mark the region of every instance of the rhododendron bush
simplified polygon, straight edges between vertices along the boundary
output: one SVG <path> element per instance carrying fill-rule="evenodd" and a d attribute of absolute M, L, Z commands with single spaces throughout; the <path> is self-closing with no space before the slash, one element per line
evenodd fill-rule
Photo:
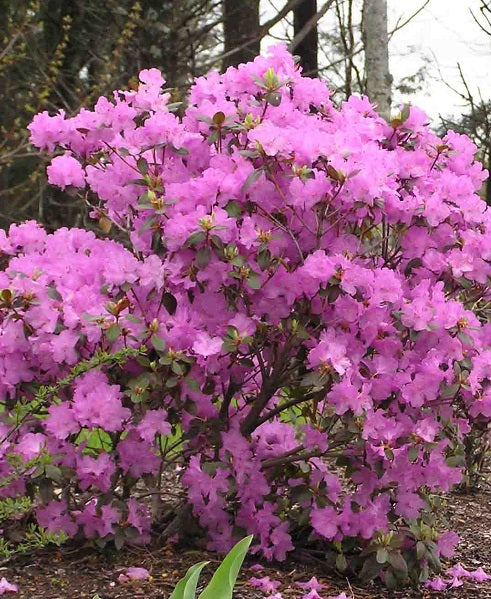
<path fill-rule="evenodd" d="M 456 534 L 440 532 L 435 517 L 436 495 L 460 481 L 462 442 L 472 423 L 484 426 L 491 415 L 491 329 L 480 316 L 490 298 L 491 216 L 477 193 L 486 174 L 473 159 L 475 148 L 466 137 L 450 132 L 441 140 L 428 127 L 425 114 L 407 106 L 389 124 L 377 114 L 367 98 L 352 97 L 337 110 L 323 81 L 303 78 L 291 55 L 280 45 L 252 63 L 195 80 L 184 108 L 170 104 L 161 74 L 155 69 L 141 71 L 138 89 L 116 92 L 75 116 L 38 114 L 30 126 L 32 144 L 56 154 L 46 172 L 51 183 L 80 193 L 105 232 L 111 227 L 119 241 L 97 239 L 92 232 L 61 229 L 50 235 L 32 222 L 14 226 L 1 239 L 0 369 L 3 497 L 29 492 L 36 500 L 36 521 L 50 531 L 122 542 L 146 542 L 159 509 L 159 489 L 166 470 L 180 467 L 188 503 L 214 549 L 226 552 L 243 533 L 254 534 L 253 550 L 280 561 L 297 545 L 324 552 L 342 570 L 350 567 L 368 578 L 380 575 L 390 584 L 412 577 L 423 579 L 454 549 Z M 50 456 L 49 465 L 32 465 L 41 454 Z"/>

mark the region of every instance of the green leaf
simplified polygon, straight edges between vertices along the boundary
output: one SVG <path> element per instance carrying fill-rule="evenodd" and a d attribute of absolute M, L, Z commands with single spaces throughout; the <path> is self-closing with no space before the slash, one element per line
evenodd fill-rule
<path fill-rule="evenodd" d="M 208 585 L 199 596 L 199 599 L 231 599 L 238 574 L 253 538 L 251 534 L 237 543 L 227 555 L 214 574 L 212 579 Z"/>
<path fill-rule="evenodd" d="M 184 577 L 179 581 L 169 599 L 194 599 L 195 597 L 196 589 L 201 570 L 210 562 L 204 561 L 190 567 Z"/>
<path fill-rule="evenodd" d="M 338 571 L 342 572 L 346 571 L 346 570 L 348 566 L 347 561 L 344 555 L 342 554 L 338 554 L 336 558 L 336 567 Z"/>
<path fill-rule="evenodd" d="M 418 446 L 413 446 L 409 449 L 408 454 L 408 458 L 411 463 L 415 463 L 418 460 L 419 456 L 419 450 Z"/>
<path fill-rule="evenodd" d="M 147 174 L 149 169 L 148 166 L 148 162 L 142 157 L 137 160 L 137 167 L 139 171 L 142 175 L 146 175 Z"/>
<path fill-rule="evenodd" d="M 45 473 L 47 478 L 51 480 L 53 480 L 57 482 L 61 482 L 62 478 L 62 474 L 60 468 L 52 465 L 48 463 L 45 467 Z"/>
<path fill-rule="evenodd" d="M 452 455 L 448 457 L 447 457 L 445 461 L 446 465 L 449 467 L 454 468 L 461 467 L 465 465 L 465 459 L 464 455 Z"/>
<path fill-rule="evenodd" d="M 205 268 L 210 262 L 212 255 L 211 249 L 207 246 L 203 246 L 197 251 L 196 258 L 196 262 L 199 268 Z"/>
<path fill-rule="evenodd" d="M 175 297 L 169 292 L 165 292 L 162 297 L 162 303 L 170 315 L 174 315 L 176 311 L 177 307 L 177 301 Z"/>
<path fill-rule="evenodd" d="M 373 579 L 378 576 L 382 569 L 382 565 L 378 563 L 373 554 L 364 561 L 362 569 L 360 573 L 360 578 L 364 581 L 368 581 Z"/>
<path fill-rule="evenodd" d="M 171 364 L 171 368 L 172 372 L 178 376 L 182 376 L 184 373 L 184 369 L 182 365 L 180 363 L 176 362 L 172 362 Z"/>
<path fill-rule="evenodd" d="M 61 295 L 54 286 L 50 285 L 47 292 L 48 297 L 57 301 L 62 301 L 62 299 L 63 299 Z"/>
<path fill-rule="evenodd" d="M 278 92 L 271 92 L 266 95 L 266 101 L 270 104 L 275 107 L 279 106 L 281 104 L 282 98 L 281 94 Z"/>
<path fill-rule="evenodd" d="M 225 209 L 229 217 L 237 218 L 241 216 L 242 212 L 240 205 L 236 200 L 230 200 L 225 207 Z"/>
<path fill-rule="evenodd" d="M 387 562 L 389 554 L 386 548 L 379 548 L 377 551 L 376 555 L 376 559 L 379 564 L 383 564 Z"/>
<path fill-rule="evenodd" d="M 213 124 L 213 120 L 209 117 L 202 115 L 196 115 L 195 117 L 198 121 L 207 123 L 208 124 Z"/>
<path fill-rule="evenodd" d="M 159 352 L 164 352 L 166 348 L 166 343 L 164 339 L 156 334 L 153 334 L 150 339 L 150 341 L 155 350 Z"/>
<path fill-rule="evenodd" d="M 257 76 L 253 74 L 251 74 L 252 79 L 253 79 L 258 86 L 263 89 L 266 89 L 266 85 L 264 81 L 260 78 Z"/>
<path fill-rule="evenodd" d="M 205 240 L 206 238 L 206 234 L 202 231 L 196 231 L 189 236 L 185 243 L 185 246 L 192 246 L 197 244 Z"/>
<path fill-rule="evenodd" d="M 401 119 L 403 123 L 407 121 L 410 115 L 410 111 L 411 105 L 409 104 L 405 104 L 402 109 L 401 112 Z"/>
<path fill-rule="evenodd" d="M 124 545 L 125 541 L 125 537 L 123 529 L 119 528 L 117 530 L 114 538 L 114 542 L 115 546 L 118 551 L 121 550 Z"/>
<path fill-rule="evenodd" d="M 241 189 L 242 192 L 246 191 L 246 190 L 258 180 L 264 169 L 260 168 L 251 172 L 246 179 Z"/>
<path fill-rule="evenodd" d="M 461 331 L 457 333 L 458 340 L 459 339 L 460 340 L 462 344 L 467 345 L 474 347 L 474 341 L 472 337 L 467 333 Z"/>
<path fill-rule="evenodd" d="M 111 342 L 114 342 L 121 334 L 121 326 L 120 328 L 117 324 L 113 324 L 106 330 L 105 334 L 106 338 Z"/>
<path fill-rule="evenodd" d="M 253 289 L 260 289 L 261 287 L 261 280 L 258 274 L 254 273 L 250 273 L 252 274 L 247 278 L 247 282 L 249 286 Z"/>
<path fill-rule="evenodd" d="M 441 389 L 440 398 L 443 399 L 449 399 L 455 396 L 459 390 L 460 388 L 460 383 L 453 383 L 455 384 L 447 385 L 443 385 Z"/>
<path fill-rule="evenodd" d="M 419 560 L 426 556 L 427 550 L 425 543 L 419 540 L 416 544 L 416 551 L 417 559 Z"/>
<path fill-rule="evenodd" d="M 408 573 L 408 567 L 406 561 L 402 555 L 398 552 L 390 552 L 388 559 L 389 564 L 392 566 L 393 570 L 397 573 L 398 577 L 405 578 Z"/>
<path fill-rule="evenodd" d="M 170 147 L 173 152 L 179 155 L 185 156 L 189 155 L 189 151 L 183 146 L 182 146 L 178 148 L 175 146 L 171 144 Z"/>
<path fill-rule="evenodd" d="M 270 264 L 271 262 L 271 252 L 267 248 L 262 250 L 258 253 L 257 262 L 262 271 L 266 270 Z"/>
<path fill-rule="evenodd" d="M 390 590 L 394 590 L 397 586 L 397 580 L 393 573 L 389 570 L 385 571 L 384 580 L 386 587 Z"/>

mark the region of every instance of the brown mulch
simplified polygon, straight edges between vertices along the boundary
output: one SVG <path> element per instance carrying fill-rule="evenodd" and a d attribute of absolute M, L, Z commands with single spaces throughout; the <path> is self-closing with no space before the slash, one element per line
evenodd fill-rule
<path fill-rule="evenodd" d="M 9 582 L 19 584 L 19 594 L 6 596 L 15 599 L 163 599 L 169 597 L 176 582 L 192 564 L 205 559 L 212 561 L 206 571 L 212 572 L 219 562 L 216 555 L 201 551 L 181 549 L 173 550 L 169 547 L 149 549 L 134 548 L 115 553 L 100 554 L 89 548 L 65 548 L 41 551 L 28 556 L 19 556 L 0 569 L 0 577 L 6 577 Z M 235 599 L 263 599 L 263 594 L 248 583 L 248 579 L 253 576 L 267 576 L 282 583 L 279 589 L 284 599 L 299 599 L 303 593 L 295 584 L 299 581 L 306 581 L 314 575 L 327 586 L 321 593 L 324 598 L 344 591 L 348 597 L 356 599 L 428 599 L 438 597 L 468 599 L 491 599 L 491 582 L 478 584 L 466 581 L 462 587 L 438 593 L 412 588 L 391 592 L 376 584 L 362 585 L 358 582 L 327 575 L 320 567 L 296 564 L 294 558 L 281 565 L 281 569 L 267 565 L 259 573 L 250 569 L 255 559 L 245 564 L 234 595 Z M 470 570 L 481 566 L 491 574 L 491 491 L 483 491 L 474 495 L 449 494 L 446 514 L 454 530 L 458 532 L 462 539 L 453 563 L 459 561 Z M 144 567 L 151 572 L 152 580 L 148 582 L 119 583 L 117 579 L 121 569 L 129 566 Z"/>

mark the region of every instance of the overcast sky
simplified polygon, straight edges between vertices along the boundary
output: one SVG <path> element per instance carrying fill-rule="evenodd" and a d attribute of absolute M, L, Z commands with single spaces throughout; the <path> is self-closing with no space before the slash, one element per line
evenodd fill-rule
<path fill-rule="evenodd" d="M 394 103 L 409 101 L 425 110 L 433 120 L 437 120 L 439 115 L 448 116 L 460 114 L 462 102 L 458 95 L 445 85 L 444 80 L 456 89 L 462 89 L 457 66 L 458 62 L 473 93 L 478 94 L 479 88 L 484 98 L 491 98 L 491 37 L 482 32 L 472 18 L 470 8 L 479 16 L 479 0 L 430 0 L 429 4 L 408 24 L 393 35 L 390 46 L 390 68 L 396 82 L 402 77 L 416 72 L 422 64 L 427 63 L 427 74 L 422 91 L 409 98 L 394 91 Z M 424 4 L 424 0 L 388 0 L 389 20 L 389 30 L 393 29 L 399 20 L 404 21 Z M 261 0 L 263 21 L 273 16 L 286 0 Z M 328 12 L 319 25 L 328 29 L 332 27 L 334 22 L 332 10 Z M 282 38 L 283 23 L 272 31 Z M 266 38 L 263 43 L 263 48 L 273 42 L 271 38 Z M 324 0 L 318 0 L 318 7 L 323 6 Z M 361 6 L 361 0 L 357 3 Z"/>
<path fill-rule="evenodd" d="M 479 16 L 479 0 L 430 0 L 429 5 L 410 23 L 394 35 L 391 45 L 391 70 L 395 77 L 416 71 L 423 61 L 423 57 L 429 58 L 429 70 L 426 82 L 427 89 L 413 97 L 411 101 L 425 110 L 432 118 L 437 118 L 439 113 L 445 115 L 461 113 L 460 98 L 441 81 L 442 77 L 455 88 L 462 89 L 457 66 L 459 62 L 471 90 L 477 96 L 479 88 L 484 98 L 491 98 L 491 38 L 481 31 L 473 19 L 469 9 Z M 424 2 L 417 0 L 389 0 L 389 29 L 394 25 L 399 17 L 413 13 Z"/>

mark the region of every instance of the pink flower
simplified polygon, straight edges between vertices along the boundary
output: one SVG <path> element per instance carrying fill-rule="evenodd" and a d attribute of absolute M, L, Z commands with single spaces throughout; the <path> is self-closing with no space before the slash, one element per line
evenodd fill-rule
<path fill-rule="evenodd" d="M 469 574 L 469 578 L 477 582 L 484 582 L 490 580 L 491 577 L 484 571 L 482 567 L 478 567 L 475 571 L 470 571 Z"/>
<path fill-rule="evenodd" d="M 79 528 L 68 513 L 66 501 L 51 501 L 46 506 L 39 508 L 36 513 L 37 520 L 40 525 L 44 527 L 47 531 L 55 533 L 63 532 L 69 536 L 74 536 Z"/>
<path fill-rule="evenodd" d="M 109 385 L 106 376 L 101 372 L 93 370 L 87 373 L 78 382 L 73 399 L 73 413 L 80 424 L 91 428 L 100 427 L 109 432 L 121 430 L 124 420 L 130 417 L 131 413 L 129 409 L 122 407 L 120 387 L 116 385 Z"/>
<path fill-rule="evenodd" d="M 265 567 L 260 564 L 253 564 L 249 569 L 253 571 L 260 571 L 264 569 L 264 568 Z"/>
<path fill-rule="evenodd" d="M 151 577 L 149 572 L 147 569 L 140 567 L 127 567 L 118 577 L 118 582 L 123 583 L 129 582 L 135 580 L 140 581 L 145 580 L 149 580 Z"/>
<path fill-rule="evenodd" d="M 444 580 L 444 579 L 440 577 L 439 577 L 434 578 L 434 579 L 426 581 L 424 584 L 425 587 L 436 591 L 441 591 L 446 589 L 449 583 Z"/>
<path fill-rule="evenodd" d="M 450 582 L 449 586 L 451 587 L 449 588 L 457 588 L 463 586 L 463 581 L 456 577 L 454 577 Z"/>
<path fill-rule="evenodd" d="M 282 584 L 278 581 L 271 580 L 269 576 L 261 578 L 250 577 L 249 582 L 252 586 L 259 588 L 263 593 L 268 594 L 272 593 Z"/>
<path fill-rule="evenodd" d="M 73 411 L 68 402 L 64 402 L 60 404 L 51 405 L 48 409 L 49 416 L 44 423 L 46 430 L 56 438 L 61 440 L 65 439 L 71 434 L 78 432 L 80 429 L 80 425 L 78 424 Z"/>
<path fill-rule="evenodd" d="M 323 508 L 314 508 L 311 512 L 311 521 L 313 529 L 321 536 L 330 540 L 334 539 L 338 533 L 337 518 L 337 511 L 332 507 L 328 506 Z"/>
<path fill-rule="evenodd" d="M 85 187 L 85 174 L 79 162 L 68 153 L 54 158 L 53 159 L 47 168 L 48 182 L 52 184 L 64 189 L 68 186 L 81 187 Z"/>
<path fill-rule="evenodd" d="M 321 599 L 321 598 L 316 589 L 311 589 L 308 593 L 304 594 L 301 599 Z"/>
<path fill-rule="evenodd" d="M 470 572 L 463 567 L 460 563 L 457 564 L 447 569 L 446 574 L 451 576 L 455 578 L 462 578 L 462 577 L 466 578 L 470 576 Z"/>
<path fill-rule="evenodd" d="M 211 337 L 206 333 L 202 332 L 198 334 L 196 340 L 193 344 L 193 350 L 198 354 L 204 357 L 208 357 L 220 353 L 222 348 L 223 340 L 219 337 Z"/>
<path fill-rule="evenodd" d="M 300 588 L 305 589 L 318 591 L 324 588 L 326 586 L 323 584 L 318 582 L 317 578 L 314 575 L 309 581 L 305 582 L 298 582 L 296 583 Z"/>
<path fill-rule="evenodd" d="M 2 577 L 0 581 L 0 595 L 2 595 L 6 593 L 17 593 L 18 591 L 18 586 L 14 584 L 9 583 L 6 579 L 5 577 Z"/>
<path fill-rule="evenodd" d="M 154 440 L 156 434 L 167 435 L 171 432 L 171 426 L 167 420 L 167 412 L 163 409 L 158 410 L 148 410 L 139 424 L 136 429 L 143 440 L 150 442 Z"/>
<path fill-rule="evenodd" d="M 309 366 L 314 367 L 321 365 L 331 365 L 338 374 L 343 375 L 352 363 L 347 355 L 347 348 L 343 338 L 335 334 L 331 331 L 323 331 L 320 336 L 320 340 L 317 346 L 309 352 Z"/>
<path fill-rule="evenodd" d="M 440 536 L 438 540 L 438 548 L 442 556 L 449 558 L 450 556 L 451 558 L 454 553 L 456 545 L 460 542 L 460 538 L 455 532 L 451 531 L 447 531 Z"/>

